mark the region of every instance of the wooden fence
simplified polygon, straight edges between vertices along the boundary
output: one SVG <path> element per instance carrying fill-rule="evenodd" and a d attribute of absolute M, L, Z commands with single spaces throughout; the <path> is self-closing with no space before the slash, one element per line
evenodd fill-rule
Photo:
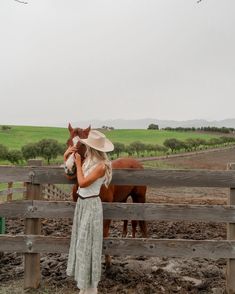
<path fill-rule="evenodd" d="M 179 220 L 224 222 L 228 223 L 227 240 L 195 240 L 138 238 L 134 239 L 128 238 L 108 238 L 103 241 L 103 253 L 113 255 L 124 255 L 163 256 L 191 258 L 197 257 L 214 259 L 227 258 L 226 287 L 228 293 L 235 293 L 235 171 L 235 164 L 230 164 L 227 171 L 187 170 L 136 170 L 130 169 L 113 171 L 113 183 L 119 185 L 149 185 L 155 187 L 174 187 L 178 186 L 187 187 L 226 187 L 231 189 L 227 205 L 222 206 L 216 205 L 181 205 L 161 204 L 103 203 L 104 219 L 169 220 Z M 24 288 L 38 288 L 40 281 L 40 253 L 67 253 L 69 246 L 69 238 L 41 236 L 40 218 L 72 218 L 75 204 L 67 201 L 41 201 L 41 188 L 43 184 L 63 184 L 72 184 L 73 182 L 66 179 L 62 168 L 54 167 L 18 167 L 0 166 L 0 182 L 12 182 L 19 181 L 26 182 L 26 200 L 0 203 L 0 216 L 5 217 L 25 218 L 25 234 L 16 236 L 8 235 L 0 235 L 0 251 L 7 252 L 19 252 L 24 254 L 25 258 L 24 267 Z"/>
<path fill-rule="evenodd" d="M 63 200 L 68 199 L 72 196 L 53 184 L 45 184 L 43 185 L 42 186 L 42 198 L 48 200 Z M 16 194 L 22 194 L 22 198 L 25 199 L 26 191 L 26 183 L 22 183 L 22 187 L 14 188 L 12 182 L 8 183 L 7 182 L 8 187 L 7 189 L 1 190 L 0 191 L 0 199 L 1 201 L 1 196 L 6 196 L 8 202 L 13 200 L 13 195 Z"/>

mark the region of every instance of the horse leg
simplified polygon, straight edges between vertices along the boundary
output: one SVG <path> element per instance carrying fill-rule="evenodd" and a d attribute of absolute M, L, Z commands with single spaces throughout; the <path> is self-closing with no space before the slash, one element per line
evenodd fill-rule
<path fill-rule="evenodd" d="M 123 227 L 122 238 L 125 238 L 127 236 L 128 226 L 128 220 L 123 220 Z M 128 198 L 128 197 L 122 201 L 122 203 L 126 203 Z"/>
<path fill-rule="evenodd" d="M 103 237 L 106 238 L 109 236 L 109 229 L 111 221 L 112 220 L 104 220 L 103 223 Z M 109 269 L 111 266 L 111 256 L 109 255 L 105 255 L 105 261 L 106 269 Z"/>
<path fill-rule="evenodd" d="M 146 193 L 147 187 L 145 186 L 136 186 L 133 190 L 131 194 L 131 196 L 134 204 L 135 203 L 145 203 L 146 201 Z M 139 224 L 142 235 L 143 238 L 147 238 L 147 225 L 146 221 L 142 220 L 139 221 Z M 135 237 L 137 222 L 137 221 L 133 220 L 132 223 L 132 234 L 133 238 Z"/>
<path fill-rule="evenodd" d="M 131 221 L 132 225 L 132 238 L 136 238 L 135 237 L 136 234 L 138 221 L 134 220 Z"/>
<path fill-rule="evenodd" d="M 125 238 L 127 235 L 127 230 L 128 220 L 124 220 L 123 223 L 123 227 L 122 238 Z"/>

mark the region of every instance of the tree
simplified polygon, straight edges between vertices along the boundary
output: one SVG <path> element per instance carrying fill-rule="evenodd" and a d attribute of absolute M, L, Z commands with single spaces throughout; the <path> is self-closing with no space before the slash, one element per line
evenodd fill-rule
<path fill-rule="evenodd" d="M 4 131 L 7 131 L 11 129 L 11 127 L 9 126 L 3 125 L 2 127 L 1 125 L 1 129 Z"/>
<path fill-rule="evenodd" d="M 223 143 L 223 140 L 220 138 L 222 137 L 218 138 L 212 138 L 208 141 L 208 145 L 210 145 L 214 146 L 219 145 Z"/>
<path fill-rule="evenodd" d="M 168 148 L 167 148 L 164 146 L 156 144 L 155 147 L 155 151 L 158 152 L 167 152 Z"/>
<path fill-rule="evenodd" d="M 156 150 L 155 145 L 153 144 L 146 144 L 145 146 L 145 150 L 147 150 L 149 152 L 155 152 Z"/>
<path fill-rule="evenodd" d="M 152 130 L 159 130 L 159 126 L 157 124 L 153 124 L 153 123 L 149 125 L 147 129 Z"/>
<path fill-rule="evenodd" d="M 133 155 L 135 151 L 132 146 L 128 145 L 125 147 L 125 151 L 129 154 L 127 155 L 132 156 Z"/>
<path fill-rule="evenodd" d="M 125 145 L 122 143 L 118 142 L 114 142 L 113 145 L 114 145 L 114 149 L 113 153 L 118 155 L 116 156 L 119 157 L 120 153 L 125 151 Z"/>
<path fill-rule="evenodd" d="M 23 156 L 26 160 L 31 159 L 33 159 L 37 157 L 38 155 L 39 157 L 40 152 L 39 152 L 40 150 L 38 144 L 39 143 L 30 143 L 25 145 L 21 148 L 21 149 Z"/>
<path fill-rule="evenodd" d="M 222 142 L 226 145 L 228 145 L 230 143 L 234 143 L 235 141 L 235 137 L 227 137 L 223 136 L 221 137 L 220 138 L 221 142 Z"/>
<path fill-rule="evenodd" d="M 188 149 L 193 150 L 193 149 L 196 150 L 198 146 L 199 147 L 202 143 L 202 141 L 200 140 L 203 140 L 205 142 L 203 139 L 200 139 L 188 138 L 186 141 L 186 145 Z"/>
<path fill-rule="evenodd" d="M 138 158 L 140 153 L 141 152 L 145 150 L 145 144 L 140 141 L 135 141 L 130 144 L 130 148 L 131 148 L 136 151 Z"/>
<path fill-rule="evenodd" d="M 39 154 L 41 156 L 45 159 L 46 159 L 48 164 L 50 164 L 50 160 L 53 158 L 55 158 L 59 155 L 61 151 L 61 147 L 57 140 L 51 139 L 44 139 L 38 142 Z"/>
<path fill-rule="evenodd" d="M 163 145 L 169 149 L 170 148 L 172 152 L 177 151 L 175 150 L 179 150 L 183 148 L 184 148 L 183 142 L 174 138 L 170 138 L 172 139 L 166 139 L 163 144 Z"/>
<path fill-rule="evenodd" d="M 20 163 L 23 159 L 23 155 L 21 151 L 20 150 L 16 150 L 15 149 L 8 151 L 7 156 L 7 160 L 11 162 L 13 164 L 19 164 L 19 161 Z"/>
<path fill-rule="evenodd" d="M 7 147 L 1 144 L 0 145 L 0 159 L 3 160 L 7 159 L 7 155 L 8 151 Z"/>

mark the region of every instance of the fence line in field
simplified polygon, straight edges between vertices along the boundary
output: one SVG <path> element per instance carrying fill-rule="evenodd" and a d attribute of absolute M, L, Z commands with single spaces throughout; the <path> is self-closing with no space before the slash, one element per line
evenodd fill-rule
<path fill-rule="evenodd" d="M 227 205 L 220 206 L 216 205 L 188 205 L 152 204 L 148 203 L 140 204 L 103 203 L 104 213 L 104 219 L 134 219 L 157 220 L 182 220 L 223 222 L 228 223 L 228 235 L 227 240 L 198 240 L 164 239 L 139 238 L 133 239 L 124 238 L 119 239 L 113 238 L 104 239 L 103 248 L 103 254 L 184 257 L 190 258 L 194 257 L 213 258 L 228 258 L 226 277 L 228 293 L 235 293 L 235 206 L 235 164 L 230 164 L 227 171 L 187 170 L 113 170 L 113 183 L 127 185 L 149 185 L 157 187 L 163 186 L 214 187 L 230 187 L 230 193 Z M 39 167 L 6 167 L 0 166 L 0 182 L 9 181 L 18 181 L 23 180 L 26 184 L 26 201 L 14 201 L 0 204 L 0 215 L 7 217 L 21 217 L 26 218 L 25 224 L 25 234 L 20 236 L 0 235 L 0 251 L 12 252 L 12 251 L 24 253 L 25 257 L 25 280 L 24 284 L 25 288 L 37 288 L 40 281 L 40 253 L 53 252 L 68 252 L 69 238 L 41 236 L 40 219 L 46 217 L 65 218 L 72 217 L 75 204 L 67 201 L 42 201 L 42 184 L 73 183 L 65 177 L 63 169 L 59 168 L 38 166 Z"/>
<path fill-rule="evenodd" d="M 44 199 L 53 200 L 57 200 L 69 199 L 70 195 L 55 185 L 53 184 L 46 184 L 42 186 L 42 191 L 43 197 Z M 13 195 L 17 193 L 18 194 L 22 194 L 22 198 L 24 199 L 25 198 L 26 188 L 26 183 L 23 183 L 23 187 L 13 188 L 13 182 L 9 182 L 11 183 L 8 183 L 8 189 L 0 190 L 0 197 L 3 196 L 7 196 L 7 201 L 12 201 L 13 199 Z"/>

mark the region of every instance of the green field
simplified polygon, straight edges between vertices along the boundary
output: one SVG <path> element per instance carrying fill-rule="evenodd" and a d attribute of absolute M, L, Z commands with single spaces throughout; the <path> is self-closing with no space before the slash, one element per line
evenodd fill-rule
<path fill-rule="evenodd" d="M 6 146 L 10 149 L 20 149 L 24 145 L 32 142 L 36 142 L 42 139 L 47 138 L 55 139 L 61 143 L 65 143 L 68 139 L 69 135 L 67 128 L 47 127 L 18 126 L 12 126 L 10 130 L 4 131 L 0 129 L 0 143 Z M 149 143 L 162 145 L 164 141 L 169 138 L 175 138 L 181 140 L 185 140 L 188 138 L 202 138 L 206 140 L 214 137 L 218 137 L 218 135 L 203 134 L 194 132 L 178 132 L 174 131 L 154 130 L 140 130 L 134 129 L 128 130 L 124 129 L 120 130 L 105 131 L 106 136 L 113 142 L 120 142 L 125 144 L 129 144 L 134 141 L 140 141 L 146 144 Z"/>
<path fill-rule="evenodd" d="M 11 129 L 6 131 L 2 131 L 0 128 L 0 144 L 2 144 L 6 146 L 11 149 L 21 149 L 22 146 L 27 144 L 30 143 L 36 142 L 46 138 L 55 139 L 61 143 L 65 143 L 67 141 L 68 137 L 68 131 L 66 128 L 46 127 L 23 126 L 11 126 Z"/>
<path fill-rule="evenodd" d="M 133 129 L 129 130 L 120 130 L 106 131 L 105 133 L 108 138 L 113 142 L 120 142 L 125 144 L 129 144 L 134 141 L 140 141 L 146 144 L 148 143 L 155 144 L 163 145 L 163 142 L 167 139 L 171 138 L 175 138 L 183 141 L 187 139 L 188 138 L 202 138 L 206 140 L 210 139 L 211 138 L 218 137 L 218 135 L 214 135 L 204 134 L 193 132 L 180 132 L 174 131 L 154 130 Z"/>

